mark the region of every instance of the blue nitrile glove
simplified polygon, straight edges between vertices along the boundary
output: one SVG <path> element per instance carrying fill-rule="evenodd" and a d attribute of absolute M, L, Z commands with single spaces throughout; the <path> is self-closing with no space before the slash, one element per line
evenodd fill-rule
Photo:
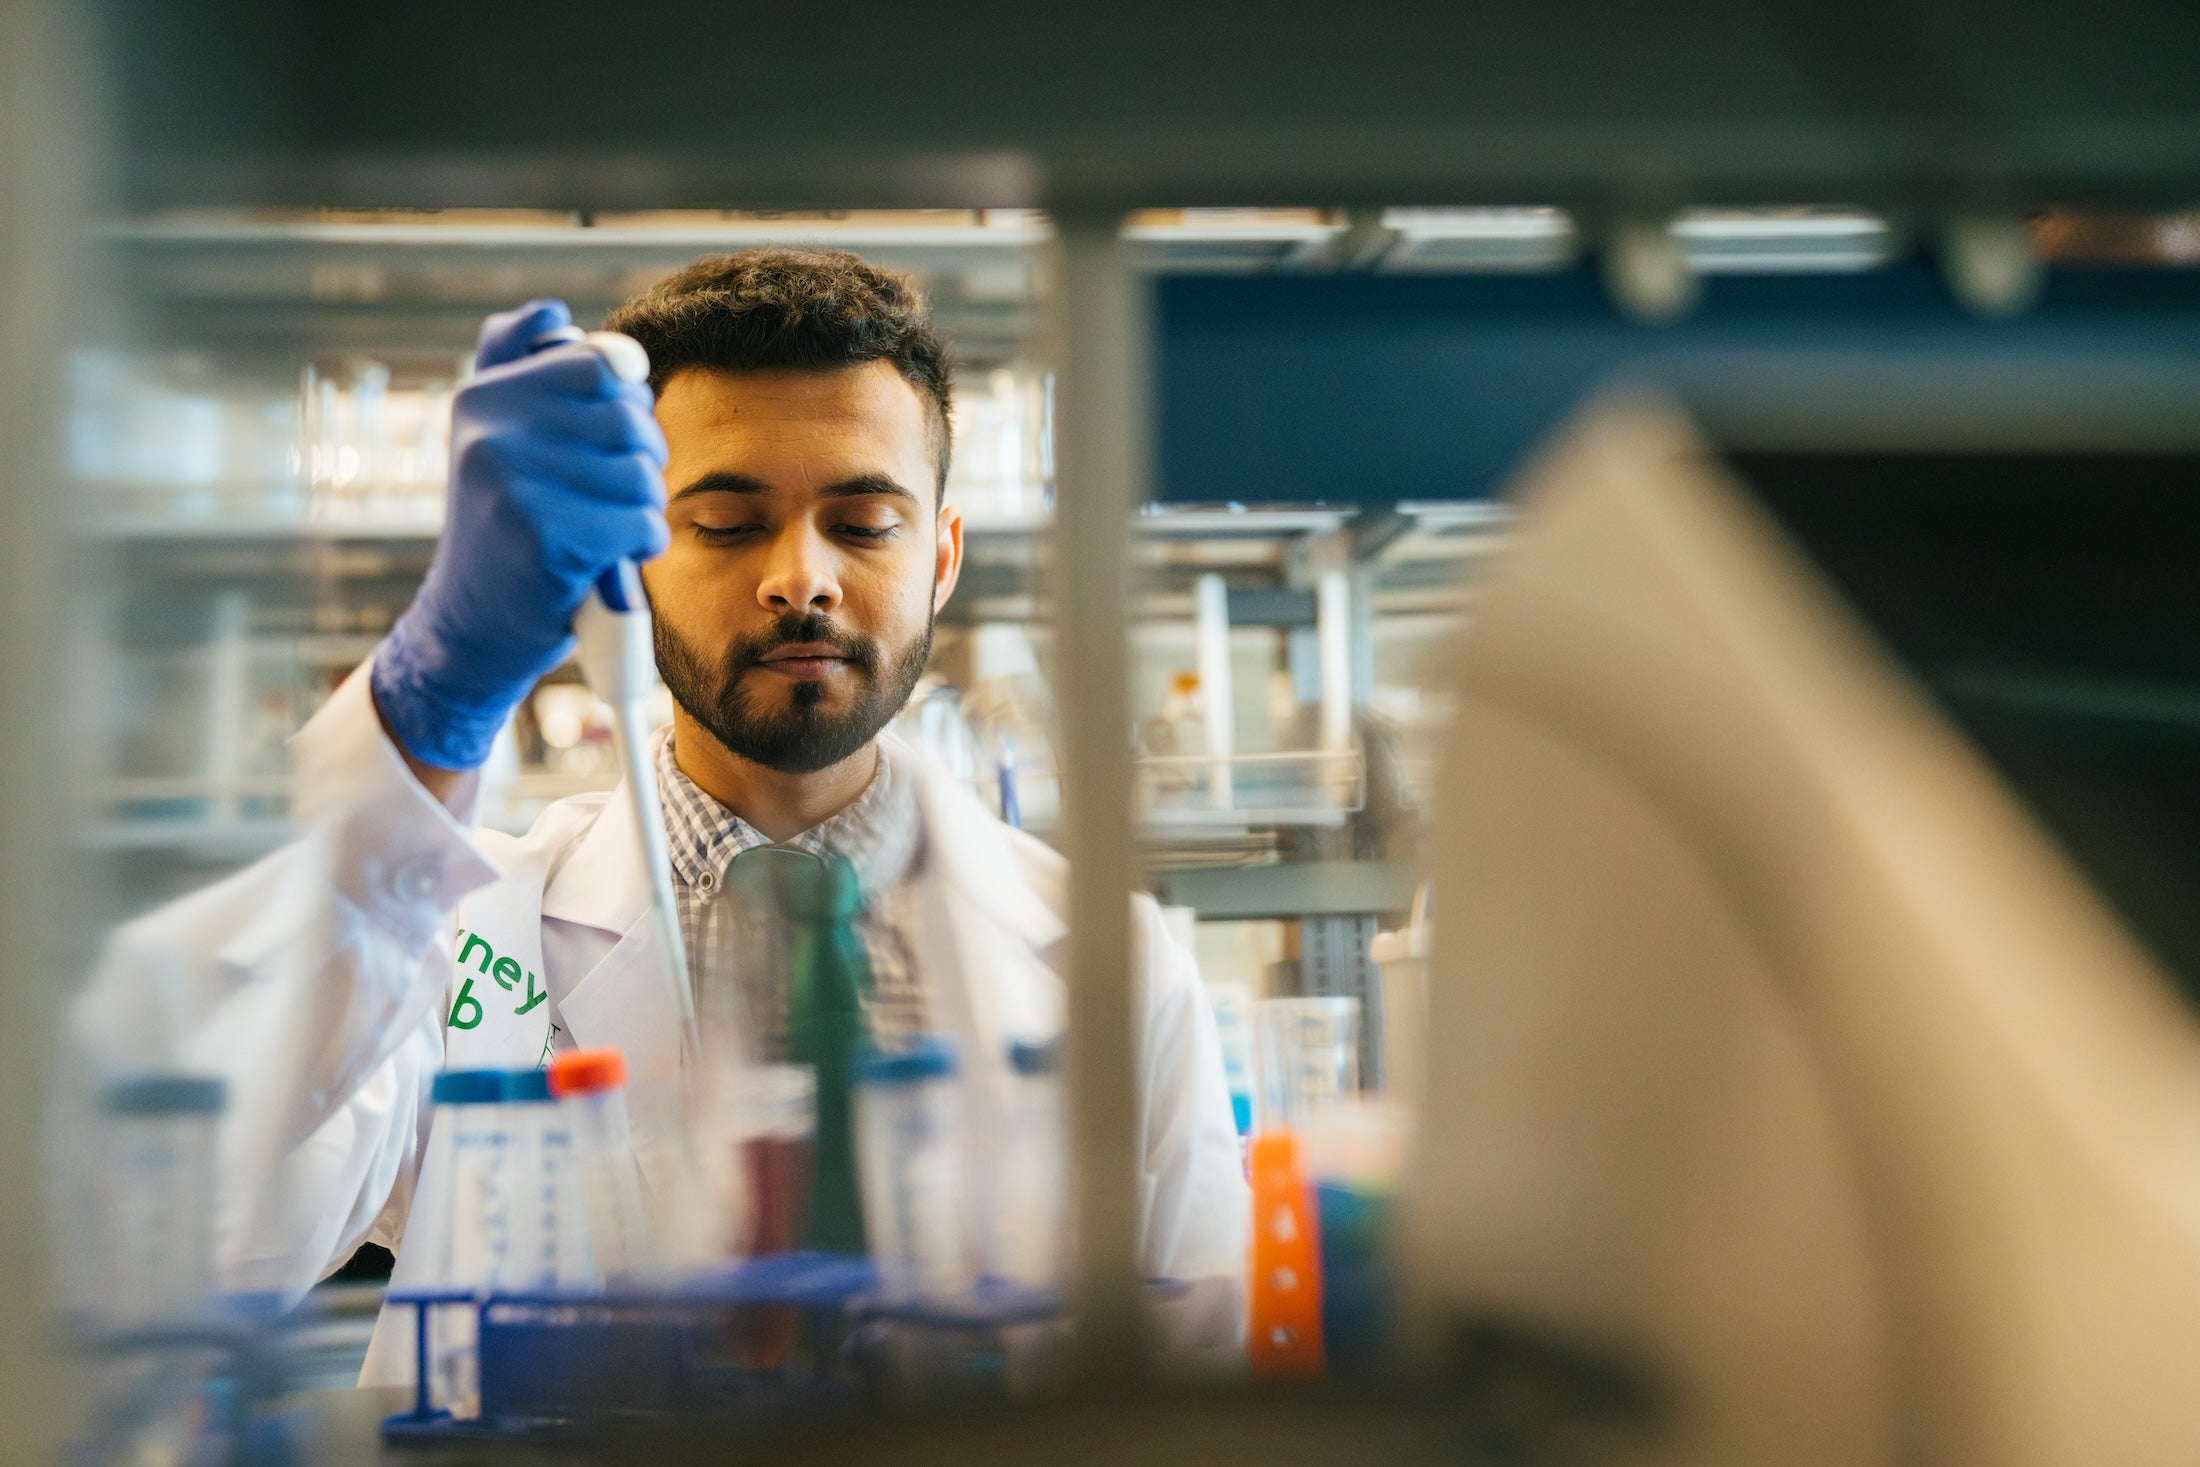
<path fill-rule="evenodd" d="M 421 763 L 457 771 L 483 764 L 501 724 L 539 678 L 570 654 L 571 621 L 596 576 L 617 561 L 653 558 L 668 545 L 662 476 L 667 452 L 647 384 L 620 382 L 598 352 L 579 343 L 532 351 L 534 341 L 571 322 L 561 301 L 537 301 L 484 322 L 474 375 L 456 394 L 452 414 L 449 504 L 446 526 L 424 584 L 375 655 L 370 686 L 382 717 L 404 749 Z"/>

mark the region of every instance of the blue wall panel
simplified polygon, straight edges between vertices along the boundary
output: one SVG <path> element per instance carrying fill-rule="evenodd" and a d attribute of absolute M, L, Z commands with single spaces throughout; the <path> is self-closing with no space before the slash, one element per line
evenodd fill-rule
<path fill-rule="evenodd" d="M 2150 392 L 2191 390 L 2200 415 L 2200 271 L 2067 271 L 2052 276 L 2036 308 L 2010 321 L 1983 321 L 1962 311 L 1922 262 L 1850 275 L 1712 277 L 1697 311 L 1675 326 L 1649 327 L 1621 320 L 1586 269 L 1544 275 L 1404 276 L 1333 274 L 1174 277 L 1157 285 L 1158 494 L 1166 502 L 1383 502 L 1490 495 L 1513 464 L 1594 385 L 1624 374 L 1661 380 L 1705 402 L 1754 396 L 1795 403 L 1862 379 L 1913 381 L 1922 393 L 2006 372 L 2073 382 L 2135 372 Z"/>

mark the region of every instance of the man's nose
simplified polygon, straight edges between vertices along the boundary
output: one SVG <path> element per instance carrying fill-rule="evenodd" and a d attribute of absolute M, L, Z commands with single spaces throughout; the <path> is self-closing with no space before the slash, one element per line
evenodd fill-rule
<path fill-rule="evenodd" d="M 772 538 L 758 593 L 760 604 L 773 614 L 819 612 L 830 613 L 839 607 L 841 597 L 832 545 L 808 526 L 795 525 L 786 528 Z"/>

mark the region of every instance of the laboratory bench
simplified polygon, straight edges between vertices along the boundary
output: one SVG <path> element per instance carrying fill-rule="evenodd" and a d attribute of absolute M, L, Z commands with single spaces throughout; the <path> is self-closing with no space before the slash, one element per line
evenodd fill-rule
<path fill-rule="evenodd" d="M 1136 1462 L 1143 1467 L 1225 1467 L 1239 1462 L 1267 1467 L 1413 1467 L 1417 1463 L 1522 1467 L 1580 1461 L 1654 1426 L 1655 1418 L 1637 1392 L 1594 1375 L 1506 1373 L 1447 1390 L 1305 1385 L 1100 1392 L 1020 1405 L 840 1413 L 830 1420 L 797 1418 L 746 1423 L 737 1432 L 741 1457 L 794 1467 L 813 1462 L 841 1467 L 944 1467 L 1040 1460 L 1066 1467 Z M 662 1467 L 725 1462 L 734 1433 L 654 1423 L 623 1434 L 560 1442 L 400 1445 L 382 1440 L 381 1421 L 410 1403 L 407 1391 L 377 1388 L 315 1391 L 299 1398 L 296 1420 L 301 1460 L 317 1467 L 587 1467 L 630 1462 Z"/>

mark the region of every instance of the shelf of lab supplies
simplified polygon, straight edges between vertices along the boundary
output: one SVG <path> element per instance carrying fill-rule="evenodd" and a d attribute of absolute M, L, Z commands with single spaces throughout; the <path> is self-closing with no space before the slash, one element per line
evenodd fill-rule
<path fill-rule="evenodd" d="M 294 822 L 282 817 L 223 819 L 180 816 L 169 818 L 120 819 L 94 822 L 80 828 L 79 846 L 87 851 L 110 855 L 158 855 L 217 865 L 244 865 L 279 848 L 298 833 Z"/>
<path fill-rule="evenodd" d="M 82 533 L 95 541 L 153 545 L 187 542 L 433 542 L 441 533 L 443 515 L 440 501 L 414 512 L 381 515 L 329 513 L 297 515 L 102 514 L 86 520 Z M 966 537 L 1019 542 L 1038 538 L 1052 518 L 1044 512 L 966 515 Z"/>
<path fill-rule="evenodd" d="M 196 210 L 96 225 L 94 237 L 130 249 L 216 255 L 231 269 L 203 283 L 236 282 L 239 264 L 253 256 L 340 256 L 372 260 L 387 252 L 397 263 L 416 267 L 442 258 L 473 265 L 490 253 L 509 261 L 597 256 L 627 262 L 662 257 L 668 270 L 704 252 L 775 246 L 821 246 L 855 251 L 892 268 L 929 272 L 957 269 L 985 256 L 1030 256 L 1050 243 L 1054 231 L 1044 215 L 1031 210 L 941 211 L 931 221 L 919 221 L 912 211 L 869 217 L 859 211 L 842 218 L 715 216 L 708 211 L 670 211 L 649 215 L 548 218 L 535 222 L 444 222 L 426 215 L 391 218 L 262 217 Z M 1134 213 L 1121 231 L 1142 265 L 1159 270 L 1249 269 L 1320 262 L 1348 225 L 1339 212 L 1307 209 L 1188 209 Z M 355 296 L 371 295 L 372 281 L 352 281 Z M 341 297 L 340 282 L 322 281 L 322 294 Z"/>
<path fill-rule="evenodd" d="M 1366 763 L 1359 748 L 1330 750 L 1295 750 L 1242 753 L 1221 757 L 1199 754 L 1144 755 L 1133 761 L 1134 786 L 1142 825 L 1152 832 L 1339 826 L 1366 803 Z"/>
<path fill-rule="evenodd" d="M 1235 503 L 1208 505 L 1152 505 L 1142 511 L 1135 522 L 1139 534 L 1158 539 L 1193 540 L 1249 538 L 1290 538 L 1334 532 L 1353 519 L 1359 511 L 1351 507 L 1307 506 L 1251 506 Z"/>
<path fill-rule="evenodd" d="M 341 538 L 386 539 L 433 539 L 441 529 L 441 505 L 416 511 L 381 514 L 350 514 L 334 511 L 293 515 L 149 514 L 108 514 L 87 521 L 86 532 L 101 539 L 136 540 Z M 1335 531 L 1361 512 L 1351 507 L 1226 505 L 1152 506 L 1135 519 L 1137 533 L 1153 538 L 1179 540 L 1291 537 Z M 986 511 L 966 512 L 965 536 L 1007 540 L 1032 540 L 1045 532 L 1053 520 L 1049 511 Z M 1459 506 L 1430 502 L 1407 506 L 1410 513 L 1434 523 L 1501 521 L 1510 517 L 1500 506 Z M 1028 497 L 1039 498 L 1042 492 L 1033 488 Z"/>
<path fill-rule="evenodd" d="M 260 775 L 238 775 L 222 778 L 199 775 L 168 776 L 156 775 L 128 775 L 103 778 L 93 784 L 91 794 L 100 802 L 118 804 L 133 802 L 168 802 L 199 799 L 234 800 L 284 797 L 288 785 L 282 774 Z"/>
<path fill-rule="evenodd" d="M 433 541 L 442 530 L 441 502 L 424 498 L 421 504 L 395 511 L 364 513 L 327 509 L 301 514 L 117 513 L 94 515 L 82 525 L 85 535 L 99 541 L 153 544 L 202 541 L 284 542 L 291 541 Z M 1153 543 L 1230 545 L 1251 541 L 1289 542 L 1332 533 L 1367 517 L 1367 512 L 1347 506 L 1254 506 L 1222 504 L 1152 506 L 1135 518 L 1134 531 L 1142 539 Z M 1396 507 L 1407 535 L 1386 539 L 1381 546 L 1386 563 L 1411 558 L 1506 529 L 1514 518 L 1510 507 L 1493 502 L 1409 501 Z M 1046 510 L 1004 511 L 985 509 L 965 513 L 965 540 L 1021 547 L 1041 540 L 1053 521 Z M 1040 501 L 1044 492 L 1034 487 L 1021 496 Z"/>
<path fill-rule="evenodd" d="M 853 250 L 888 266 L 923 273 L 948 272 L 991 258 L 1033 256 L 1053 239 L 1047 216 L 1034 210 L 939 210 L 819 217 L 769 217 L 680 210 L 637 215 L 540 215 L 525 221 L 493 222 L 464 216 L 396 215 L 384 218 L 190 210 L 95 225 L 93 237 L 133 251 L 219 259 L 220 271 L 173 282 L 217 293 L 250 281 L 254 259 L 343 259 L 420 268 L 443 264 L 479 265 L 488 254 L 510 263 L 570 261 L 576 256 L 677 266 L 701 253 L 778 245 L 814 245 Z M 1142 267 L 1161 272 L 1327 267 L 1470 272 L 1554 270 L 1575 263 L 1585 247 L 1580 227 L 1563 208 L 1519 206 L 1385 208 L 1357 217 L 1322 209 L 1197 209 L 1137 211 L 1121 231 Z M 1689 267 L 1701 273 L 1842 272 L 1873 268 L 1894 258 L 1904 243 L 1901 231 L 1885 217 L 1857 208 L 1692 209 L 1673 216 L 1667 229 Z M 372 302 L 388 278 L 324 276 L 298 282 L 325 303 Z"/>
<path fill-rule="evenodd" d="M 1156 272 L 1181 273 L 1216 271 L 1235 272 L 1323 266 L 1333 262 L 1350 223 L 1340 210 L 1188 209 L 1143 212 L 1130 216 L 1120 232 L 1139 263 Z"/>
<path fill-rule="evenodd" d="M 581 320 L 593 320 L 643 286 L 706 253 L 772 245 L 815 245 L 847 249 L 919 279 L 966 363 L 981 367 L 1013 360 L 1036 333 L 1037 279 L 1049 230 L 1029 212 L 917 211 L 844 219 L 726 217 L 696 212 L 631 216 L 537 215 L 527 223 L 420 215 L 388 218 L 201 212 L 116 221 L 95 228 L 93 237 L 119 251 L 150 331 L 161 339 L 266 352 L 276 348 L 451 359 L 470 348 L 482 315 L 534 294 L 566 299 Z"/>
<path fill-rule="evenodd" d="M 1164 885 L 1187 871 L 1203 882 L 1214 876 L 1225 901 L 1212 917 L 1219 921 L 1241 911 L 1250 915 L 1317 915 L 1337 911 L 1395 910 L 1390 906 L 1362 907 L 1360 894 L 1338 899 L 1290 878 L 1217 876 L 1223 871 L 1275 872 L 1298 867 L 1257 863 L 1274 860 L 1277 830 L 1339 828 L 1343 818 L 1333 812 L 1261 811 L 1234 820 L 1141 816 L 1138 831 L 1147 866 Z M 300 824 L 283 816 L 241 819 L 161 818 L 106 820 L 83 827 L 79 847 L 95 854 L 158 857 L 209 866 L 243 865 L 272 853 L 301 834 Z M 520 819 L 485 813 L 482 825 L 516 835 L 529 830 L 540 807 Z M 1023 826 L 1028 833 L 1050 842 L 1061 833 L 1049 822 L 1033 820 Z M 1208 864 L 1219 858 L 1255 863 L 1220 867 Z M 1170 900 L 1197 907 L 1201 902 L 1175 895 Z M 1364 881 L 1347 889 L 1355 894 L 1369 890 Z M 1186 891 L 1209 891 L 1197 884 Z"/>
<path fill-rule="evenodd" d="M 267 854 L 300 834 L 301 824 L 284 813 L 290 788 L 287 775 L 254 775 L 218 780 L 201 776 L 112 777 L 92 783 L 87 793 L 95 808 L 170 806 L 174 813 L 122 813 L 91 821 L 81 828 L 80 845 L 96 853 L 167 856 L 203 864 L 244 863 Z M 1345 800 L 1233 807 L 1168 805 L 1140 810 L 1139 833 L 1156 869 L 1191 862 L 1211 863 L 1220 858 L 1273 859 L 1276 831 L 1341 828 L 1352 812 Z M 529 829 L 544 808 L 560 799 L 613 789 L 619 777 L 614 769 L 570 772 L 531 769 L 489 781 L 480 796 L 476 817 L 482 826 L 517 834 Z M 1232 769 L 1249 770 L 1265 762 L 1331 769 L 1329 755 L 1237 755 Z M 1141 770 L 1188 768 L 1213 762 L 1191 758 L 1140 761 Z M 1044 839 L 1059 834 L 1041 810 L 1033 810 L 1024 828 Z"/>
<path fill-rule="evenodd" d="M 200 644 L 187 641 L 212 598 L 239 594 L 251 599 L 233 646 L 300 723 L 334 679 L 370 655 L 428 563 L 436 528 L 430 516 L 346 513 L 157 514 L 139 510 L 91 517 L 82 533 L 122 564 L 117 573 L 192 612 L 162 624 L 185 636 L 170 658 L 187 675 Z M 1366 573 L 1366 594 L 1352 614 L 1454 616 L 1471 606 L 1472 560 L 1502 548 L 1513 524 L 1510 507 L 1492 503 L 1411 501 L 1380 511 L 1328 505 L 1175 504 L 1148 508 L 1133 523 L 1139 572 L 1133 618 L 1144 626 L 1191 620 L 1193 582 L 1209 572 L 1224 576 L 1233 626 L 1289 632 L 1317 624 L 1312 567 L 1350 565 Z M 144 862 L 207 867 L 256 859 L 296 835 L 281 773 L 223 780 L 202 774 L 98 780 L 87 787 L 90 848 Z M 1145 778 L 1168 775 L 1174 792 L 1138 820 L 1149 870 L 1269 863 L 1302 832 L 1336 831 L 1358 802 L 1317 790 L 1258 793 L 1245 781 L 1266 777 L 1266 766 L 1246 768 L 1221 806 L 1200 782 L 1210 760 L 1181 756 L 1146 766 Z M 942 623 L 1034 622 L 1043 617 L 1051 512 L 987 507 L 967 515 L 965 578 Z M 483 824 L 521 831 L 554 799 L 612 784 L 610 772 L 530 770 L 484 790 Z M 1023 813 L 1039 835 L 1053 819 L 1033 768 Z M 271 744 L 256 735 L 245 768 L 280 766 Z M 1047 497 L 1032 485 L 1001 497 L 1041 506 Z M 190 720 L 209 716 L 193 701 L 183 711 Z"/>
<path fill-rule="evenodd" d="M 95 225 L 94 237 L 125 244 L 254 248 L 394 249 L 413 257 L 442 247 L 475 255 L 483 251 L 673 251 L 689 257 L 698 251 L 806 243 L 856 250 L 904 250 L 1031 249 L 1052 237 L 1043 217 L 1028 211 L 938 211 L 934 222 L 915 222 L 910 211 L 896 211 L 895 222 L 874 222 L 854 213 L 844 218 L 716 216 L 707 211 L 677 211 L 635 216 L 605 215 L 588 221 L 577 215 L 546 217 L 536 222 L 481 222 L 448 216 L 400 215 L 382 218 L 185 211 Z"/>
<path fill-rule="evenodd" d="M 303 833 L 299 823 L 282 815 L 255 818 L 209 819 L 186 817 L 107 820 L 91 823 L 80 830 L 79 848 L 95 854 L 162 858 L 209 866 L 242 866 L 272 853 Z M 482 818 L 482 827 L 518 836 L 533 826 L 532 814 L 521 820 Z"/>
<path fill-rule="evenodd" d="M 288 774 L 238 774 L 221 778 L 204 775 L 121 775 L 91 780 L 84 789 L 89 806 L 119 813 L 87 826 L 87 844 L 102 850 L 154 850 L 188 846 L 259 852 L 278 845 L 296 832 L 296 823 L 282 812 L 293 789 Z M 476 804 L 480 823 L 497 829 L 524 830 L 542 807 L 566 797 L 614 789 L 620 775 L 608 762 L 600 769 L 558 770 L 534 768 L 486 777 Z M 172 813 L 146 813 L 146 807 L 169 807 Z M 331 653 L 352 651 L 350 646 L 330 646 Z M 373 649 L 369 640 L 355 662 Z"/>
<path fill-rule="evenodd" d="M 141 307 L 140 324 L 158 340 L 239 349 L 264 360 L 295 349 L 421 360 L 455 357 L 469 348 L 484 314 L 531 295 L 556 295 L 588 321 L 704 253 L 773 245 L 841 247 L 917 277 L 966 368 L 1006 365 L 1027 356 L 1041 333 L 1051 228 L 1043 215 L 1027 210 L 909 212 L 841 218 L 722 217 L 706 211 L 630 216 L 538 216 L 528 222 L 511 222 L 202 212 L 115 221 L 94 228 L 93 238 L 118 252 Z M 1303 210 L 1183 210 L 1133 219 L 1124 232 L 1140 267 L 1153 274 L 1325 269 L 1347 227 L 1336 211 Z"/>
<path fill-rule="evenodd" d="M 1695 209 L 1676 215 L 1667 226 L 1678 252 L 1691 270 L 1703 274 L 1846 272 L 1873 268 L 1892 260 L 1904 243 L 1898 230 L 1884 217 L 1863 210 L 1827 207 L 1757 209 Z M 1385 208 L 1376 217 L 1378 236 L 1364 245 L 1360 261 L 1390 272 L 1469 273 L 1558 270 L 1577 262 L 1586 246 L 1575 220 L 1564 210 L 1546 207 L 1442 208 Z"/>
<path fill-rule="evenodd" d="M 1157 896 L 1166 905 L 1193 907 L 1203 921 L 1259 920 L 1401 912 L 1411 908 L 1416 876 L 1414 870 L 1400 862 L 1370 861 L 1289 861 L 1269 865 L 1171 869 L 1156 873 Z"/>
<path fill-rule="evenodd" d="M 290 514 L 105 514 L 89 518 L 82 530 L 91 540 L 143 544 L 227 541 L 258 542 L 347 541 L 432 542 L 442 531 L 442 507 L 440 503 L 411 513 L 369 516 Z"/>
<path fill-rule="evenodd" d="M 1574 220 L 1566 210 L 1547 207 L 1385 208 L 1375 217 L 1379 235 L 1370 249 L 1381 269 L 1393 271 L 1438 272 L 1543 271 L 1561 269 L 1578 258 L 1583 246 Z"/>

